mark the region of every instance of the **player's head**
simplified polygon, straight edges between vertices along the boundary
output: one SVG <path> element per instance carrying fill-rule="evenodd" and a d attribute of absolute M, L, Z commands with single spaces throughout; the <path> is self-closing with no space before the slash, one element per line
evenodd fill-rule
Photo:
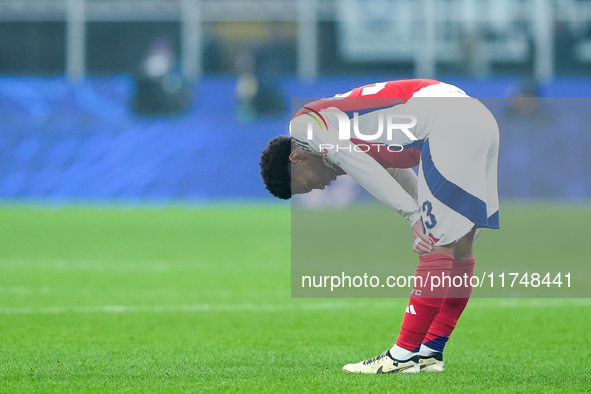
<path fill-rule="evenodd" d="M 279 136 L 270 141 L 266 148 L 262 152 L 260 161 L 261 173 L 263 180 L 268 191 L 275 196 L 282 199 L 288 199 L 292 197 L 290 184 L 291 180 L 291 174 L 289 162 L 289 158 L 292 148 L 291 138 L 284 136 Z"/>
<path fill-rule="evenodd" d="M 292 144 L 291 138 L 284 136 L 279 136 L 269 142 L 268 146 L 263 150 L 260 162 L 261 174 L 267 190 L 276 197 L 283 199 L 289 199 L 294 194 L 307 193 L 315 189 L 324 189 L 332 180 L 336 179 L 336 173 L 332 168 L 325 165 L 321 156 L 312 154 Z"/>

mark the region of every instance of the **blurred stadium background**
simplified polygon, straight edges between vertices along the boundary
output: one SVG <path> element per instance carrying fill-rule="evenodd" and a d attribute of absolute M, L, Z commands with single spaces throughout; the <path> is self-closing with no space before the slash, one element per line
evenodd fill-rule
<path fill-rule="evenodd" d="M 515 106 L 525 118 L 539 110 L 510 100 L 511 96 L 579 97 L 591 93 L 591 2 L 584 0 L 252 0 L 0 0 L 0 195 L 1 199 L 72 200 L 169 200 L 270 199 L 258 178 L 258 154 L 272 136 L 287 132 L 291 97 L 321 97 L 380 80 L 413 77 L 432 77 L 456 84 L 475 97 L 507 97 L 507 107 Z M 591 195 L 591 159 L 582 153 L 591 145 L 591 135 L 580 133 L 576 147 L 570 146 L 571 161 L 554 165 L 546 160 L 549 148 L 563 141 L 569 128 L 551 126 L 537 131 L 536 143 L 524 143 L 519 121 L 502 129 L 501 196 L 510 198 L 553 197 L 581 199 Z M 514 179 L 515 169 L 519 169 L 520 179 L 537 179 L 533 184 Z M 555 187 L 558 178 L 564 187 Z"/>

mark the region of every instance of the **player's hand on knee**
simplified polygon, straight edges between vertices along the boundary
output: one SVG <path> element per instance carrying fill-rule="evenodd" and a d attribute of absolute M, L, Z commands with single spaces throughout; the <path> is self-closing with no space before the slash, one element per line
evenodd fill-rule
<path fill-rule="evenodd" d="M 413 226 L 413 251 L 419 254 L 424 254 L 431 253 L 433 250 L 432 241 L 425 235 L 424 231 L 424 227 L 421 218 Z"/>

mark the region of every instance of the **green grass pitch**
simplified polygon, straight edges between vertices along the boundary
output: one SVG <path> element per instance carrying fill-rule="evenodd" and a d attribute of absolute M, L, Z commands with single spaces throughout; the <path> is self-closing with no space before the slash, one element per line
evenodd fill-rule
<path fill-rule="evenodd" d="M 290 298 L 290 207 L 238 206 L 234 207 L 135 209 L 99 207 L 77 207 L 61 209 L 4 206 L 0 211 L 0 392 L 198 392 L 202 391 L 339 392 L 582 392 L 591 390 L 591 303 L 589 299 L 472 299 L 446 349 L 446 373 L 438 374 L 359 376 L 343 374 L 341 365 L 375 356 L 391 345 L 397 334 L 407 300 L 399 299 L 294 299 Z M 591 219 L 591 207 L 577 206 L 504 204 L 501 231 L 487 231 L 477 245 L 478 261 L 537 258 L 543 266 L 564 267 L 569 264 L 589 264 L 590 246 L 584 230 Z M 408 240 L 411 230 L 399 220 L 392 226 L 393 238 Z"/>

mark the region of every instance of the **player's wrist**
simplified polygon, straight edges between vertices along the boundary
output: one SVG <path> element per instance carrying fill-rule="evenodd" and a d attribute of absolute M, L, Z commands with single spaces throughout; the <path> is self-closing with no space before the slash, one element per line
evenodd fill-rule
<path fill-rule="evenodd" d="M 406 219 L 412 227 L 421 219 L 420 211 L 417 208 L 417 210 L 406 216 Z"/>

